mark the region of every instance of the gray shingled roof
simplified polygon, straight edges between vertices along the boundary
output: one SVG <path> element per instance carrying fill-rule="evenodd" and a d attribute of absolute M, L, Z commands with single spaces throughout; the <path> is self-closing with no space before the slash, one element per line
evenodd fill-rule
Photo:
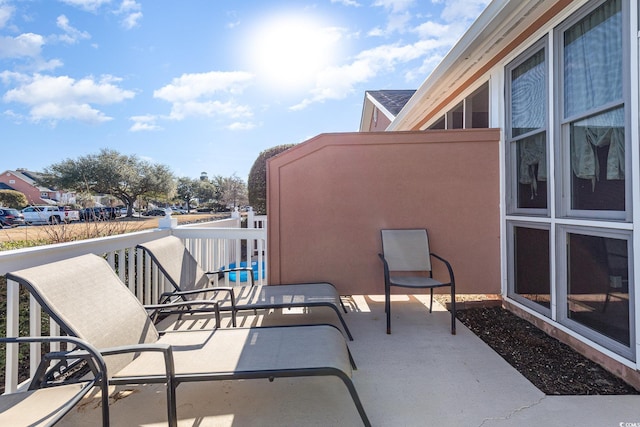
<path fill-rule="evenodd" d="M 395 117 L 400 111 L 416 91 L 417 90 L 374 90 L 366 92 L 369 94 Z"/>

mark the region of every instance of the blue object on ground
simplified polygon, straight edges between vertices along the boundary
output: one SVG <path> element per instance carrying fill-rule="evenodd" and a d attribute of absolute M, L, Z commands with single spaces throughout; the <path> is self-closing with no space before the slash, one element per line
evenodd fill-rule
<path fill-rule="evenodd" d="M 251 267 L 253 270 L 253 277 L 256 282 L 259 279 L 258 272 L 258 261 L 251 261 Z M 240 282 L 248 282 L 248 271 L 240 271 Z M 236 271 L 232 271 L 227 273 L 231 282 L 236 282 Z M 265 278 L 265 264 L 262 260 L 262 278 Z M 228 268 L 231 269 L 236 268 L 236 263 L 230 263 Z M 247 262 L 245 261 L 240 262 L 240 267 L 247 267 Z M 227 268 L 223 266 L 220 270 L 224 270 Z"/>

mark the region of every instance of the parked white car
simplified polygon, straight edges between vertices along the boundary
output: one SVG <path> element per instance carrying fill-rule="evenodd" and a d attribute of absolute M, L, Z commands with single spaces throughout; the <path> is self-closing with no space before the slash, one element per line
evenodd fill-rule
<path fill-rule="evenodd" d="M 29 224 L 45 223 L 56 224 L 63 222 L 67 223 L 73 221 L 80 221 L 80 215 L 78 210 L 66 210 L 63 208 L 56 206 L 30 206 L 23 209 L 22 212 L 25 222 Z"/>

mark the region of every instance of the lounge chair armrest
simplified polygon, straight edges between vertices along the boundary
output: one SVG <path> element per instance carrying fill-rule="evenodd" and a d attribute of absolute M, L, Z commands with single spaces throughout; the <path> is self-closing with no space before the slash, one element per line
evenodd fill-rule
<path fill-rule="evenodd" d="M 144 305 L 145 310 L 152 311 L 150 317 L 154 317 L 161 312 L 167 314 L 184 314 L 185 310 L 190 313 L 209 313 L 213 312 L 215 315 L 216 323 L 216 327 L 220 327 L 220 311 L 218 302 L 209 300 L 191 300 L 187 301 L 182 301 L 160 304 Z M 193 310 L 192 306 L 199 306 Z"/>
<path fill-rule="evenodd" d="M 175 389 L 175 371 L 172 345 L 161 343 L 154 343 L 152 344 L 140 344 L 102 348 L 99 350 L 102 355 L 105 356 L 129 353 L 156 352 L 160 352 L 163 354 L 165 365 L 165 371 L 168 383 L 168 387 Z"/>
<path fill-rule="evenodd" d="M 449 274 L 450 280 L 452 287 L 455 286 L 454 275 L 453 270 L 450 263 L 447 260 L 440 256 L 434 253 L 430 253 L 431 256 L 445 264 Z"/>

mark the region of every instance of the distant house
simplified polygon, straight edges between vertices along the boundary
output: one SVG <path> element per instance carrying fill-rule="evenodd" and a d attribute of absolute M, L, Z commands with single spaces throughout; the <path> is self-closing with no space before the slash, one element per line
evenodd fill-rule
<path fill-rule="evenodd" d="M 0 175 L 0 189 L 5 189 L 19 191 L 25 195 L 29 204 L 39 205 L 48 204 L 56 205 L 63 204 L 75 203 L 75 193 L 66 192 L 50 188 L 37 185 L 36 181 L 41 174 L 23 169 L 7 170 Z"/>
<path fill-rule="evenodd" d="M 388 127 L 415 92 L 415 90 L 372 90 L 365 92 L 365 96 L 361 121 L 359 132 L 384 131 Z"/>

